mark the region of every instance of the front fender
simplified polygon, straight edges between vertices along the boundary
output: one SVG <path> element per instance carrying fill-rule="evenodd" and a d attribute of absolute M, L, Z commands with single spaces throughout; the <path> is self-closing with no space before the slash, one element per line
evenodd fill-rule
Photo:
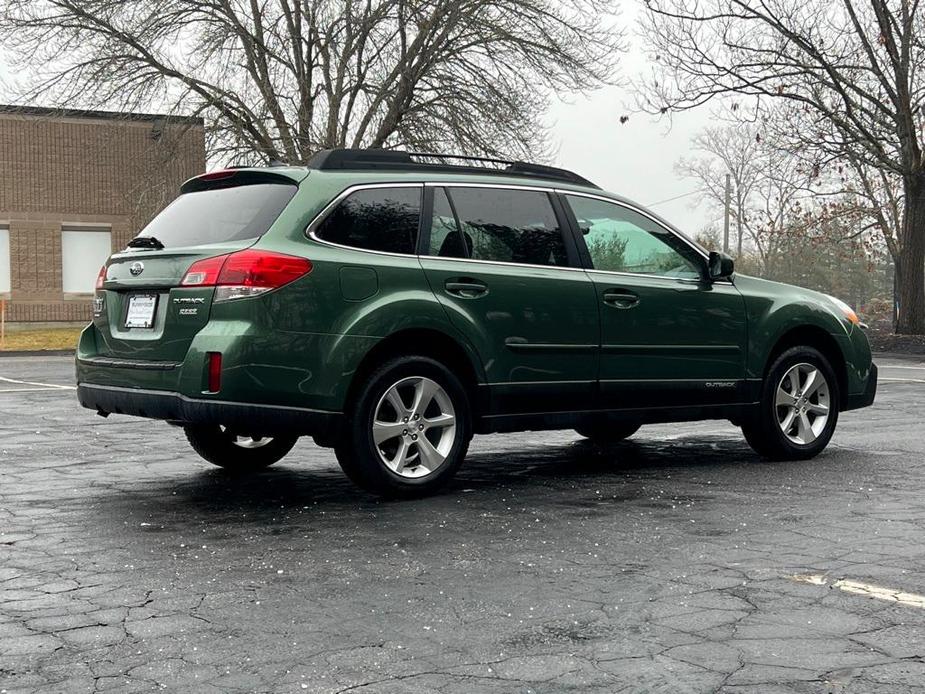
<path fill-rule="evenodd" d="M 744 276 L 737 277 L 736 285 L 745 299 L 749 330 L 746 370 L 749 378 L 762 379 L 770 355 L 777 344 L 791 331 L 810 327 L 825 332 L 837 344 L 845 363 L 849 394 L 864 392 L 871 369 L 871 357 L 869 345 L 863 332 L 843 317 L 828 297 L 820 293 L 797 287 Z"/>

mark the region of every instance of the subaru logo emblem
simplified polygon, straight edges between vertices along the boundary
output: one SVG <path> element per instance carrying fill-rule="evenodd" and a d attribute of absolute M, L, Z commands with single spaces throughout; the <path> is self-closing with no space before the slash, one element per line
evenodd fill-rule
<path fill-rule="evenodd" d="M 136 261 L 130 266 L 129 270 L 132 276 L 136 276 L 140 275 L 144 270 L 144 266 L 142 262 Z"/>

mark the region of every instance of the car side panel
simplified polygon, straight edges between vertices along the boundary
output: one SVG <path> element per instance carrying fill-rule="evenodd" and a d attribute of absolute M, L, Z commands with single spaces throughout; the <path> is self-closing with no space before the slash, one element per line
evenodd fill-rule
<path fill-rule="evenodd" d="M 352 378 L 365 356 L 380 340 L 405 330 L 424 329 L 440 332 L 456 340 L 463 349 L 467 349 L 431 291 L 419 259 L 415 256 L 371 252 L 334 246 L 303 238 L 297 241 L 273 244 L 276 251 L 291 252 L 297 249 L 314 263 L 312 271 L 307 277 L 280 290 L 265 309 L 277 338 L 286 346 L 279 355 L 281 364 L 288 364 L 292 370 L 313 369 L 312 373 L 301 374 L 299 394 L 310 394 L 313 402 L 304 406 L 341 410 Z M 469 354 L 477 377 L 484 378 L 481 365 L 474 354 Z M 292 384 L 280 383 L 284 390 L 292 391 Z"/>
<path fill-rule="evenodd" d="M 600 377 L 602 403 L 605 408 L 654 407 L 753 402 L 751 391 L 744 382 L 744 356 L 747 339 L 747 324 L 743 299 L 734 286 L 724 282 L 710 283 L 607 272 L 589 271 L 597 287 L 602 327 L 602 347 Z M 608 291 L 630 292 L 640 300 L 630 308 L 616 308 L 602 300 Z"/>
<path fill-rule="evenodd" d="M 599 324 L 593 286 L 581 270 L 549 267 L 519 266 L 423 256 L 421 260 L 434 294 L 445 309 L 449 320 L 474 348 L 484 366 L 491 391 L 491 412 L 518 412 L 592 409 L 596 407 L 596 386 L 599 344 Z M 488 289 L 482 296 L 461 299 L 447 291 L 447 285 L 460 280 L 479 282 Z"/>

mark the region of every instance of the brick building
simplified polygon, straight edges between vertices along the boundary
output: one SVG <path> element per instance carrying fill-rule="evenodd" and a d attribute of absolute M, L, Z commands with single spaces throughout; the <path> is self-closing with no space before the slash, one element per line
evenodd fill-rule
<path fill-rule="evenodd" d="M 201 119 L 150 115 L 0 106 L 0 298 L 7 299 L 7 321 L 81 321 L 90 319 L 90 300 L 98 270 L 107 256 L 127 243 L 147 221 L 175 196 L 181 182 L 205 169 L 204 127 Z"/>

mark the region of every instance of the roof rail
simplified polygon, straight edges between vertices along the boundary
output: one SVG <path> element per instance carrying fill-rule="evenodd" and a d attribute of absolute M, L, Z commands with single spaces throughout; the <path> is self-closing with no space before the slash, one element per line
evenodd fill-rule
<path fill-rule="evenodd" d="M 568 170 L 532 163 L 495 158 L 433 153 L 421 153 L 381 149 L 329 149 L 318 152 L 308 161 L 307 166 L 319 170 L 355 170 L 425 171 L 455 173 L 467 173 L 538 178 L 597 188 L 595 184 Z M 460 164 L 447 163 L 453 159 L 466 163 Z"/>

